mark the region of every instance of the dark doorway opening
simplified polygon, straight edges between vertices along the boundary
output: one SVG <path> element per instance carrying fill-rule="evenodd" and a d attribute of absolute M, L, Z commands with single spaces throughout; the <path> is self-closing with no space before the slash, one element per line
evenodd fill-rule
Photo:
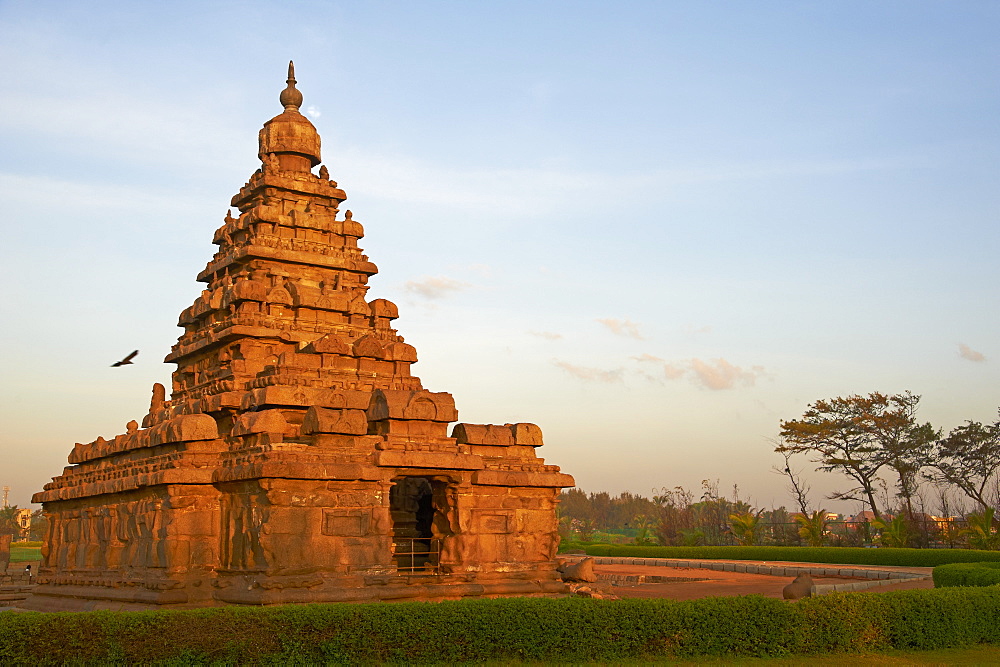
<path fill-rule="evenodd" d="M 406 476 L 397 478 L 390 489 L 390 511 L 393 523 L 393 559 L 398 571 L 437 573 L 440 565 L 441 535 L 436 526 L 442 522 L 445 484 L 427 477 Z"/>

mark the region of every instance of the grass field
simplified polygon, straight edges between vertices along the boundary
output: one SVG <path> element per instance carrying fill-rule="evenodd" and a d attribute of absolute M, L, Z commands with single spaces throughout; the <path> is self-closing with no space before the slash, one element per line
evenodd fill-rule
<path fill-rule="evenodd" d="M 27 543 L 27 547 L 23 544 L 12 544 L 10 549 L 11 553 L 11 562 L 14 563 L 18 562 L 35 561 L 41 560 L 41 550 L 40 543 Z"/>
<path fill-rule="evenodd" d="M 645 662 L 641 664 L 674 665 L 759 665 L 797 667 L 836 667 L 847 665 L 985 665 L 1000 663 L 1000 647 L 992 646 L 976 646 L 978 647 L 955 649 L 942 649 L 927 651 L 894 651 L 877 654 L 806 656 L 794 658 L 778 658 L 770 659 L 745 657 L 725 659 L 721 658 L 684 661 Z"/>

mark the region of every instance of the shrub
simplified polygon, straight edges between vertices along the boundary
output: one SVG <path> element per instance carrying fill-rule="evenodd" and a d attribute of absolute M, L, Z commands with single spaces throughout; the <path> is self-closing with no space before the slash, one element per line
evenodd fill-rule
<path fill-rule="evenodd" d="M 670 547 L 655 546 L 643 547 L 632 545 L 587 545 L 587 554 L 597 556 L 720 560 L 747 560 L 804 562 L 845 564 L 932 567 L 946 563 L 1000 561 L 1000 552 L 956 549 L 870 548 L 847 547 L 713 546 Z"/>
<path fill-rule="evenodd" d="M 935 587 L 988 586 L 1000 584 L 1000 562 L 979 562 L 977 563 L 958 563 L 946 564 L 935 567 L 932 574 Z"/>
<path fill-rule="evenodd" d="M 0 613 L 0 663 L 17 665 L 170 663 L 179 664 L 439 663 L 474 662 L 582 662 L 647 661 L 678 656 L 782 656 L 798 654 L 871 652 L 888 649 L 928 649 L 1000 642 L 993 625 L 1000 614 L 1000 587 L 836 594 L 790 602 L 759 596 L 706 598 L 688 601 L 656 599 L 611 600 L 522 598 L 465 600 L 433 603 L 292 605 L 272 607 L 228 607 L 184 611 L 47 613 Z"/>

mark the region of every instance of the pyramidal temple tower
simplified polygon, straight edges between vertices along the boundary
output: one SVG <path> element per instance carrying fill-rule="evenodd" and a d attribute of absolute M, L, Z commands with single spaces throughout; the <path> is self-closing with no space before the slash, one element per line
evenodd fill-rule
<path fill-rule="evenodd" d="M 321 163 L 320 136 L 300 110 L 302 99 L 290 64 L 286 88 L 279 94 L 283 110 L 258 132 L 261 166 L 231 201 L 239 215 L 228 213 L 213 238 L 218 250 L 198 277 L 207 287 L 178 320 L 184 332 L 165 360 L 176 364 L 169 399 L 163 386 L 154 384 L 149 413 L 116 437 L 76 445 L 63 472 L 34 497 L 51 521 L 35 592 L 22 606 L 40 610 L 116 609 L 502 595 L 548 595 L 565 591 L 553 563 L 558 540 L 556 510 L 560 488 L 574 486 L 573 478 L 535 456 L 543 435 L 534 424 L 475 425 L 459 423 L 451 394 L 427 391 L 410 371 L 418 354 L 392 327 L 398 308 L 386 299 L 368 299 L 368 279 L 378 271 L 358 245 L 364 228 L 340 207 L 347 197 Z"/>

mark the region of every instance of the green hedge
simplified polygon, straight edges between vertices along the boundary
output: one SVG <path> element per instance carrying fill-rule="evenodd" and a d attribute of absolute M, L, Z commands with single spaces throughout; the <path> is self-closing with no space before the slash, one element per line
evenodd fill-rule
<path fill-rule="evenodd" d="M 725 546 L 676 547 L 620 545 L 590 545 L 585 547 L 587 554 L 597 556 L 655 558 L 726 560 L 781 561 L 820 563 L 932 567 L 948 563 L 969 562 L 1000 561 L 1000 551 L 983 551 L 963 549 L 860 548 L 844 547 L 795 547 L 761 546 L 753 547 Z"/>
<path fill-rule="evenodd" d="M 935 587 L 978 586 L 990 586 L 1000 584 L 1000 562 L 980 562 L 978 563 L 957 563 L 941 565 L 934 568 L 932 575 Z"/>
<path fill-rule="evenodd" d="M 872 652 L 894 649 L 932 649 L 1000 642 L 994 620 L 1000 616 L 1000 587 L 837 594 L 791 602 L 758 596 L 706 598 L 688 601 L 657 599 L 598 600 L 521 598 L 430 603 L 297 605 L 263 608 L 233 607 L 180 611 L 50 614 L 30 612 L 0 612 L 0 665 L 176 663 L 306 663 L 579 662 L 654 659 L 689 656 L 770 656 Z"/>

